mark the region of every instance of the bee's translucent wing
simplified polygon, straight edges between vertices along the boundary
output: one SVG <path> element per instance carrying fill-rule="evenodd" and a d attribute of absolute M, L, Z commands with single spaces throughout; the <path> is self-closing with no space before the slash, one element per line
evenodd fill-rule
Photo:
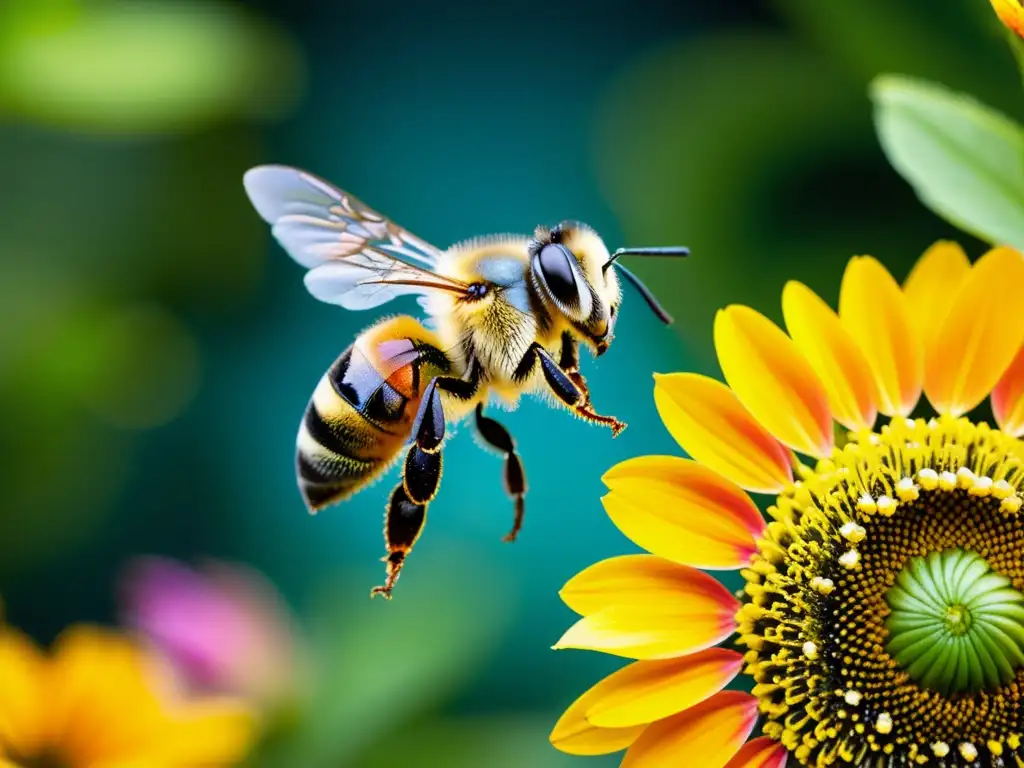
<path fill-rule="evenodd" d="M 422 294 L 439 290 L 459 294 L 466 292 L 467 284 L 434 273 L 441 251 L 405 230 L 366 206 L 356 198 L 311 174 L 293 167 L 270 165 L 252 168 L 244 175 L 244 186 L 256 210 L 272 227 L 273 234 L 287 252 L 300 264 L 310 270 L 304 279 L 308 289 L 317 299 L 353 310 L 373 308 L 404 294 Z"/>
<path fill-rule="evenodd" d="M 354 255 L 332 259 L 310 270 L 305 277 L 306 287 L 313 296 L 328 303 L 334 303 L 351 310 L 367 309 L 381 305 L 401 295 L 429 293 L 439 291 L 466 296 L 469 287 L 466 283 L 436 274 L 423 268 L 402 262 L 373 248 L 368 248 Z"/>

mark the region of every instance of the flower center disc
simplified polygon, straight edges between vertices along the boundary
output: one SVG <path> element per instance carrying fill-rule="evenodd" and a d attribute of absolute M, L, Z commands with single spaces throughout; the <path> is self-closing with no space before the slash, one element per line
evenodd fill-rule
<path fill-rule="evenodd" d="M 1011 586 L 1010 578 L 994 572 L 981 555 L 958 548 L 910 559 L 884 598 L 891 612 L 884 625 L 890 636 L 885 649 L 919 685 L 944 693 L 993 690 L 1012 681 L 1016 671 L 1024 662 L 1024 596 Z"/>
<path fill-rule="evenodd" d="M 929 421 L 896 418 L 876 434 L 859 435 L 813 469 L 800 467 L 800 478 L 768 511 L 772 519 L 745 576 L 745 599 L 736 619 L 763 719 L 763 733 L 784 744 L 794 765 L 822 768 L 891 768 L 930 765 L 942 768 L 1024 766 L 1024 519 L 1020 491 L 1024 486 L 1024 444 L 1000 432 L 962 419 L 946 417 Z"/>

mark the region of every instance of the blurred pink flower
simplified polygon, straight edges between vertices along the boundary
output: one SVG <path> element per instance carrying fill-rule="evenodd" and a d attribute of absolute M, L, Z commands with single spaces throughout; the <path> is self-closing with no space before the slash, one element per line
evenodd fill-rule
<path fill-rule="evenodd" d="M 196 693 L 218 693 L 242 696 L 268 709 L 287 705 L 299 693 L 302 665 L 299 632 L 293 617 L 273 585 L 256 571 L 240 565 L 209 561 L 199 570 L 170 559 L 150 557 L 137 559 L 127 570 L 122 587 L 124 622 L 138 631 L 169 663 L 181 684 Z"/>

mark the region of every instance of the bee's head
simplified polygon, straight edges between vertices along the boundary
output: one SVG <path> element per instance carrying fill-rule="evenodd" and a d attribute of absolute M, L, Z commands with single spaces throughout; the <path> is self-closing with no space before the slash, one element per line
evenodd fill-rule
<path fill-rule="evenodd" d="M 640 255 L 686 255 L 686 249 L 651 249 L 621 250 L 611 255 L 601 238 L 589 226 L 576 222 L 564 222 L 552 228 L 538 227 L 530 245 L 531 273 L 536 289 L 576 330 L 598 355 L 604 354 L 610 344 L 621 301 L 621 291 L 617 272 L 621 271 L 628 281 L 636 286 L 649 305 L 664 322 L 671 323 L 671 319 L 660 306 L 646 287 L 633 275 L 615 261 L 621 255 L 632 253 Z M 619 269 L 610 267 L 615 263 Z"/>

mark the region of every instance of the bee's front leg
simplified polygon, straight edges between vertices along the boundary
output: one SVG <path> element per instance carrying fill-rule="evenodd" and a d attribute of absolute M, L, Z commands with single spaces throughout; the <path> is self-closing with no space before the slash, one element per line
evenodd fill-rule
<path fill-rule="evenodd" d="M 613 417 L 604 416 L 595 412 L 590 403 L 585 379 L 581 386 L 576 383 L 575 378 L 562 368 L 540 344 L 535 343 L 527 353 L 516 372 L 515 378 L 524 378 L 532 371 L 535 364 L 539 360 L 544 377 L 552 392 L 579 416 L 589 421 L 609 426 L 615 438 L 626 427 L 625 423 Z M 577 371 L 576 375 L 582 380 L 582 376 Z"/>
<path fill-rule="evenodd" d="M 583 395 L 582 402 L 573 407 L 577 414 L 590 421 L 610 426 L 613 432 L 613 437 L 617 437 L 627 425 L 614 417 L 603 416 L 595 411 L 591 400 L 588 384 L 579 369 L 579 363 L 578 342 L 568 333 L 564 333 L 562 339 L 562 348 L 559 363 L 560 367 Z"/>

